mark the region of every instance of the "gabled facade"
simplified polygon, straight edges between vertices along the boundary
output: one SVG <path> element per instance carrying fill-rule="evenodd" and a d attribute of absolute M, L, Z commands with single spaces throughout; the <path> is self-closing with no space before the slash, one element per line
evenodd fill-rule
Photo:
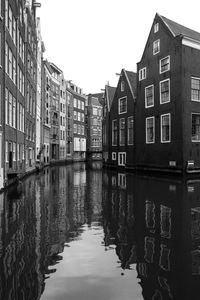
<path fill-rule="evenodd" d="M 88 159 L 97 160 L 103 159 L 102 158 L 102 120 L 103 110 L 102 103 L 103 93 L 99 93 L 97 94 L 89 94 L 88 97 L 87 105 L 86 110 L 86 119 L 87 141 L 86 145 L 88 157 Z"/>
<path fill-rule="evenodd" d="M 200 59 L 200 33 L 194 31 L 176 23 L 160 15 L 156 14 L 150 32 L 141 60 L 138 64 L 137 85 L 136 124 L 136 142 L 137 146 L 136 153 L 137 169 L 161 170 L 179 172 L 192 172 L 200 170 L 200 108 L 199 104 L 200 100 L 200 65 L 197 63 Z"/>
<path fill-rule="evenodd" d="M 85 109 L 86 97 L 83 93 L 81 88 L 72 83 L 70 83 L 70 91 L 73 96 L 73 160 L 85 160 L 86 158 L 86 139 L 85 120 Z"/>
<path fill-rule="evenodd" d="M 134 126 L 135 122 L 134 117 L 135 109 L 136 87 L 136 73 L 128 71 L 122 69 L 110 110 L 109 129 L 109 136 L 108 134 L 109 143 L 108 164 L 113 167 L 132 168 L 135 166 L 135 151 L 134 130 Z"/>
<path fill-rule="evenodd" d="M 102 142 L 103 160 L 104 164 L 106 164 L 108 160 L 109 146 L 109 127 L 110 123 L 109 122 L 110 114 L 110 110 L 116 89 L 115 87 L 112 87 L 108 85 L 106 85 L 103 99 L 103 110 L 102 129 Z"/>

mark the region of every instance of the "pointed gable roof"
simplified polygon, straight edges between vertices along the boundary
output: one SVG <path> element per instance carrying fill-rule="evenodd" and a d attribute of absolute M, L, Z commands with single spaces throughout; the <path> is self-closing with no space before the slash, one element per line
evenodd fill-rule
<path fill-rule="evenodd" d="M 135 99 L 136 95 L 137 78 L 137 73 L 130 71 L 126 71 L 128 70 L 123 69 L 123 71 L 128 82 L 133 98 Z"/>
<path fill-rule="evenodd" d="M 200 41 L 200 33 L 184 26 L 177 23 L 165 17 L 158 14 L 157 14 L 162 20 L 171 32 L 172 33 L 174 37 L 181 35 L 188 37 L 192 39 Z"/>
<path fill-rule="evenodd" d="M 112 104 L 116 89 L 115 87 L 112 87 L 108 85 L 106 85 L 105 88 L 105 93 L 107 101 L 107 104 L 106 102 L 108 109 L 109 112 L 110 110 L 110 108 Z"/>

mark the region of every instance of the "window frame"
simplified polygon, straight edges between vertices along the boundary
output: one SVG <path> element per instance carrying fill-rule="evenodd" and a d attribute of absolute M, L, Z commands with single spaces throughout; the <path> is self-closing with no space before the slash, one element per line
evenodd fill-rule
<path fill-rule="evenodd" d="M 117 146 L 118 142 L 118 126 L 117 119 L 113 119 L 115 120 L 112 120 L 112 146 Z M 116 125 L 116 130 L 114 131 L 114 122 L 117 122 L 115 123 Z M 117 134 L 116 139 L 116 143 L 114 143 L 115 141 L 115 131 L 116 131 L 116 136 Z"/>
<path fill-rule="evenodd" d="M 165 113 L 167 114 L 162 114 L 160 117 L 160 122 L 161 138 L 161 143 L 170 143 L 171 141 L 171 113 Z M 169 116 L 169 139 L 167 140 L 163 140 L 163 117 L 166 117 L 164 116 Z"/>
<path fill-rule="evenodd" d="M 121 146 L 125 146 L 126 142 L 126 119 L 124 118 L 120 118 L 119 121 L 119 145 Z"/>
<path fill-rule="evenodd" d="M 198 102 L 200 102 L 200 89 L 198 90 L 199 92 L 199 100 L 195 99 L 192 98 L 192 89 L 193 91 L 192 86 L 192 79 L 199 80 L 199 86 L 200 84 L 200 78 L 198 77 L 191 76 L 191 101 Z"/>
<path fill-rule="evenodd" d="M 154 106 L 154 85 L 153 84 L 146 87 L 145 88 L 145 108 L 153 107 Z M 148 105 L 146 95 L 148 94 L 146 92 L 148 88 L 149 88 L 152 87 L 153 89 L 152 88 L 153 93 L 152 91 L 153 98 L 152 96 L 153 100 L 153 103 L 150 105 Z"/>
<path fill-rule="evenodd" d="M 147 69 L 145 66 L 144 68 L 140 69 L 139 72 L 139 81 L 141 81 L 145 79 L 146 79 Z"/>
<path fill-rule="evenodd" d="M 155 55 L 159 53 L 160 51 L 160 39 L 158 39 L 154 41 L 153 44 L 153 55 Z M 155 46 L 157 42 L 158 46 L 157 47 Z M 155 50 L 158 48 L 158 49 L 156 52 Z"/>
<path fill-rule="evenodd" d="M 160 74 L 164 73 L 170 70 L 170 55 L 167 56 L 159 60 L 159 68 Z M 169 59 L 169 60 L 168 64 L 165 65 L 168 65 L 168 69 L 163 71 L 161 70 L 162 66 L 161 64 L 163 63 L 161 62 L 167 59 Z"/>
<path fill-rule="evenodd" d="M 171 102 L 170 87 L 170 78 L 166 78 L 168 79 L 165 79 L 159 82 L 159 89 L 160 103 L 161 105 L 164 104 Z M 162 83 L 167 82 L 168 80 L 169 84 L 168 87 L 169 87 L 168 91 L 169 97 L 168 96 L 168 101 L 162 102 L 161 97 L 162 99 L 161 95 L 162 95 L 161 91 L 161 87 Z"/>
<path fill-rule="evenodd" d="M 194 142 L 199 143 L 200 141 L 200 136 L 199 139 L 195 140 L 193 139 L 192 128 L 193 128 L 192 123 L 192 116 L 195 115 L 199 115 L 199 119 L 200 117 L 200 113 L 191 113 L 191 141 Z M 200 125 L 199 126 L 200 128 Z"/>
<path fill-rule="evenodd" d="M 118 99 L 118 114 L 128 113 L 127 112 L 127 96 L 124 96 Z M 125 110 L 121 112 L 120 109 L 120 100 L 121 100 L 124 99 L 126 100 L 126 109 Z"/>
<path fill-rule="evenodd" d="M 125 166 L 126 164 L 126 152 L 118 152 L 118 166 Z M 122 158 L 122 163 L 120 163 L 120 155 L 122 155 L 123 159 Z"/>
<path fill-rule="evenodd" d="M 154 33 L 158 32 L 159 30 L 159 23 L 158 22 L 154 24 Z"/>
<path fill-rule="evenodd" d="M 155 116 L 150 116 L 152 117 L 147 117 L 145 120 L 146 125 L 145 123 L 146 140 L 146 144 L 154 144 L 155 142 Z M 147 124 L 148 120 L 151 120 L 149 119 L 153 119 L 153 140 L 152 141 L 148 141 L 147 137 L 148 137 L 147 133 L 149 133 L 147 131 L 148 127 L 147 129 Z"/>
<path fill-rule="evenodd" d="M 134 145 L 134 118 L 133 116 L 129 116 L 127 119 L 127 144 L 130 145 Z M 130 134 L 130 128 L 132 132 L 132 142 L 130 142 L 130 136 L 129 132 Z M 132 124 L 132 127 L 129 126 L 129 124 Z"/>
<path fill-rule="evenodd" d="M 112 160 L 116 160 L 116 152 L 112 152 Z"/>

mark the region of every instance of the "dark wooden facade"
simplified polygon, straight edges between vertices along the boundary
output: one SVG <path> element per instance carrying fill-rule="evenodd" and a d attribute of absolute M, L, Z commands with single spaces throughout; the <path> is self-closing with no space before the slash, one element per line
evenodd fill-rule
<path fill-rule="evenodd" d="M 107 164 L 114 167 L 133 168 L 135 164 L 135 157 L 134 150 L 135 152 L 134 129 L 134 114 L 135 106 L 136 84 L 136 73 L 135 73 L 122 69 L 110 110 L 109 117 L 109 136 L 108 134 L 109 148 L 108 159 Z"/>
<path fill-rule="evenodd" d="M 199 100 L 192 101 L 191 96 L 192 77 L 200 78 L 200 65 L 196 63 L 200 58 L 200 34 L 182 26 L 157 14 L 156 14 L 144 51 L 142 58 L 138 65 L 137 91 L 136 112 L 136 142 L 137 146 L 136 151 L 137 168 L 140 169 L 160 170 L 182 172 L 189 171 L 195 171 L 200 168 L 200 140 L 193 141 L 192 138 L 192 121 L 192 114 L 200 113 L 200 105 Z M 154 126 L 153 141 L 148 142 L 148 118 L 153 118 Z M 147 105 L 147 94 L 149 86 L 153 86 L 154 102 L 152 105 Z M 160 42 L 159 49 L 154 48 L 157 53 L 153 53 L 153 49 L 155 40 Z M 167 124 L 167 129 L 164 119 L 166 115 L 168 117 Z M 168 87 L 163 83 L 168 81 Z"/>

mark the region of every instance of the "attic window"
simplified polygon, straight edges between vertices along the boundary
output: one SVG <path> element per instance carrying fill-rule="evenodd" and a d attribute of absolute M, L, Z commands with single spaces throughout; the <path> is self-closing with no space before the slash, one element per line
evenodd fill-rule
<path fill-rule="evenodd" d="M 159 31 L 159 23 L 155 23 L 157 24 L 154 24 L 154 33 L 155 33 Z"/>
<path fill-rule="evenodd" d="M 121 92 L 125 91 L 124 90 L 124 81 L 121 81 Z"/>

